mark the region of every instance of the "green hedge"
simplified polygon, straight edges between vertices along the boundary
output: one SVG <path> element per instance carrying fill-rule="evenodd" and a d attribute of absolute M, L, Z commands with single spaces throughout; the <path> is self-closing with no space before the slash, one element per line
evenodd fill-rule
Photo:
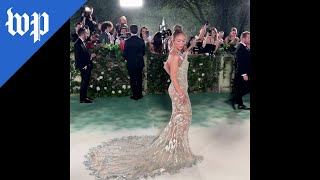
<path fill-rule="evenodd" d="M 92 97 L 115 96 L 127 96 L 131 94 L 130 83 L 125 61 L 122 56 L 122 52 L 118 45 L 107 45 L 98 47 L 92 51 L 98 55 L 94 63 L 90 84 L 88 91 L 88 96 Z M 217 56 L 215 57 L 203 55 L 188 55 L 189 66 L 188 77 L 189 89 L 189 93 L 193 93 L 218 91 L 219 71 L 223 70 L 220 66 L 221 56 L 226 52 L 222 49 L 220 49 Z M 144 89 L 145 93 L 150 94 L 163 94 L 167 93 L 167 90 L 170 83 L 170 78 L 163 67 L 163 63 L 167 60 L 167 55 L 152 54 L 148 50 L 146 54 L 147 60 L 146 67 L 144 70 L 147 76 L 144 76 L 144 81 L 147 81 L 147 89 Z M 70 74 L 71 78 L 70 83 L 70 93 L 75 94 L 79 93 L 80 85 L 79 80 L 81 80 L 79 70 L 74 70 L 74 63 L 73 44 L 71 44 L 70 52 Z"/>

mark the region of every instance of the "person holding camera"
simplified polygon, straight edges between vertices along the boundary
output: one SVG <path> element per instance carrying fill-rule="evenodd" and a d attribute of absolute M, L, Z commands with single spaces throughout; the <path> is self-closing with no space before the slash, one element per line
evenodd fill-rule
<path fill-rule="evenodd" d="M 230 32 L 229 34 L 225 39 L 224 43 L 228 45 L 237 45 L 240 41 L 240 40 L 237 36 L 237 28 L 233 27 L 232 27 Z"/>
<path fill-rule="evenodd" d="M 121 32 L 120 32 L 122 27 L 125 26 L 128 28 L 128 24 L 127 20 L 125 16 L 121 16 L 118 21 L 117 24 L 116 24 L 114 29 L 113 32 L 114 37 L 118 36 L 116 37 L 120 36 Z"/>
<path fill-rule="evenodd" d="M 218 33 L 216 28 L 214 27 L 212 27 L 207 33 L 207 34 L 203 42 L 203 46 L 202 44 L 203 49 L 203 53 L 210 53 L 208 54 L 212 55 L 216 52 L 219 47 Z"/>
<path fill-rule="evenodd" d="M 170 29 L 167 29 L 164 33 L 164 38 L 165 36 L 164 40 L 164 44 L 163 42 L 164 48 L 164 52 L 165 54 L 169 53 L 170 49 L 170 47 L 172 47 L 171 37 L 172 33 Z"/>
<path fill-rule="evenodd" d="M 147 44 L 151 42 L 152 40 L 152 38 L 150 37 L 148 29 L 146 27 L 142 27 L 140 30 L 140 38 L 144 40 L 145 44 Z"/>
<path fill-rule="evenodd" d="M 125 25 L 123 25 L 120 30 L 120 33 L 117 37 L 115 41 L 115 44 L 119 44 L 120 45 L 120 49 L 123 50 L 124 50 L 124 48 L 125 40 L 129 38 L 128 34 L 127 36 L 128 27 Z"/>
<path fill-rule="evenodd" d="M 84 26 L 86 25 L 90 27 L 89 28 L 90 32 L 95 32 L 95 26 L 97 23 L 96 24 L 96 19 L 94 15 L 93 14 L 93 7 L 85 6 L 84 5 L 84 9 L 82 13 L 81 21 Z"/>
<path fill-rule="evenodd" d="M 101 26 L 101 30 L 102 32 L 100 36 L 99 37 L 99 41 L 100 43 L 109 44 L 112 42 L 113 44 L 113 39 L 110 33 L 110 32 L 113 28 L 113 26 L 112 22 L 108 21 L 104 22 Z"/>

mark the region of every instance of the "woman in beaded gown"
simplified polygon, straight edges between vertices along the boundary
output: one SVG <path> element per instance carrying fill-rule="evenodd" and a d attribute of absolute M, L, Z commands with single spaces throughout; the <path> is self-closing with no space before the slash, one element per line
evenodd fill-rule
<path fill-rule="evenodd" d="M 186 36 L 184 32 L 176 30 L 173 34 L 173 47 L 170 52 L 167 60 L 164 65 L 164 68 L 171 78 L 171 83 L 168 90 L 172 103 L 172 112 L 170 120 L 163 132 L 158 136 L 132 136 L 113 139 L 97 147 L 91 148 L 89 152 L 86 156 L 86 160 L 84 163 L 87 167 L 98 180 L 115 179 L 136 180 L 151 177 L 165 173 L 173 174 L 178 172 L 183 168 L 190 167 L 203 159 L 203 157 L 194 155 L 189 146 L 188 133 L 192 117 L 192 113 L 190 101 L 188 94 L 188 85 L 187 76 L 189 63 L 186 56 L 182 57 L 181 51 L 185 44 L 186 40 Z"/>

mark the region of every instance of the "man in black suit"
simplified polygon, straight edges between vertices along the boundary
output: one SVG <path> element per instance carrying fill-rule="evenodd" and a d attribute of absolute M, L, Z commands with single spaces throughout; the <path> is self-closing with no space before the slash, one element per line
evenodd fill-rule
<path fill-rule="evenodd" d="M 78 34 L 77 34 L 79 29 L 82 28 L 82 24 L 83 23 L 80 22 L 76 23 L 75 28 L 74 26 L 75 30 L 74 32 L 71 32 L 70 37 L 71 41 L 74 42 L 79 38 Z"/>
<path fill-rule="evenodd" d="M 137 36 L 138 29 L 137 25 L 134 24 L 130 26 L 131 37 L 125 41 L 124 50 L 124 57 L 127 62 L 127 66 L 130 78 L 130 82 L 131 88 L 133 95 L 129 98 L 136 100 L 140 99 L 143 97 L 142 92 L 142 75 L 143 69 L 145 65 L 143 56 L 145 55 L 145 44 L 143 40 Z"/>
<path fill-rule="evenodd" d="M 90 55 L 85 43 L 86 37 L 86 32 L 84 28 L 80 28 L 78 31 L 79 38 L 76 41 L 74 45 L 75 63 L 75 68 L 77 68 L 80 70 L 81 76 L 80 96 L 80 103 L 92 103 L 92 102 L 87 96 L 87 91 L 91 75 L 91 73 L 93 66 L 92 59 L 97 55 L 93 54 Z"/>
<path fill-rule="evenodd" d="M 236 63 L 235 84 L 235 93 L 231 99 L 230 100 L 232 104 L 232 106 L 235 110 L 235 104 L 238 104 L 238 109 L 250 110 L 249 109 L 251 108 L 246 107 L 243 103 L 242 97 L 250 92 L 250 49 L 247 47 L 250 46 L 250 31 L 246 31 L 241 34 L 241 41 L 236 50 Z"/>

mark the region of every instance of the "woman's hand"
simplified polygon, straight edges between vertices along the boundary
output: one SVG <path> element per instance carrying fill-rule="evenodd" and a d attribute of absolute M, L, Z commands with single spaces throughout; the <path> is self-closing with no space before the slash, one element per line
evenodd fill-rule
<path fill-rule="evenodd" d="M 181 91 L 179 94 L 178 92 L 179 98 L 180 99 L 182 103 L 187 103 L 187 98 L 185 93 Z"/>

